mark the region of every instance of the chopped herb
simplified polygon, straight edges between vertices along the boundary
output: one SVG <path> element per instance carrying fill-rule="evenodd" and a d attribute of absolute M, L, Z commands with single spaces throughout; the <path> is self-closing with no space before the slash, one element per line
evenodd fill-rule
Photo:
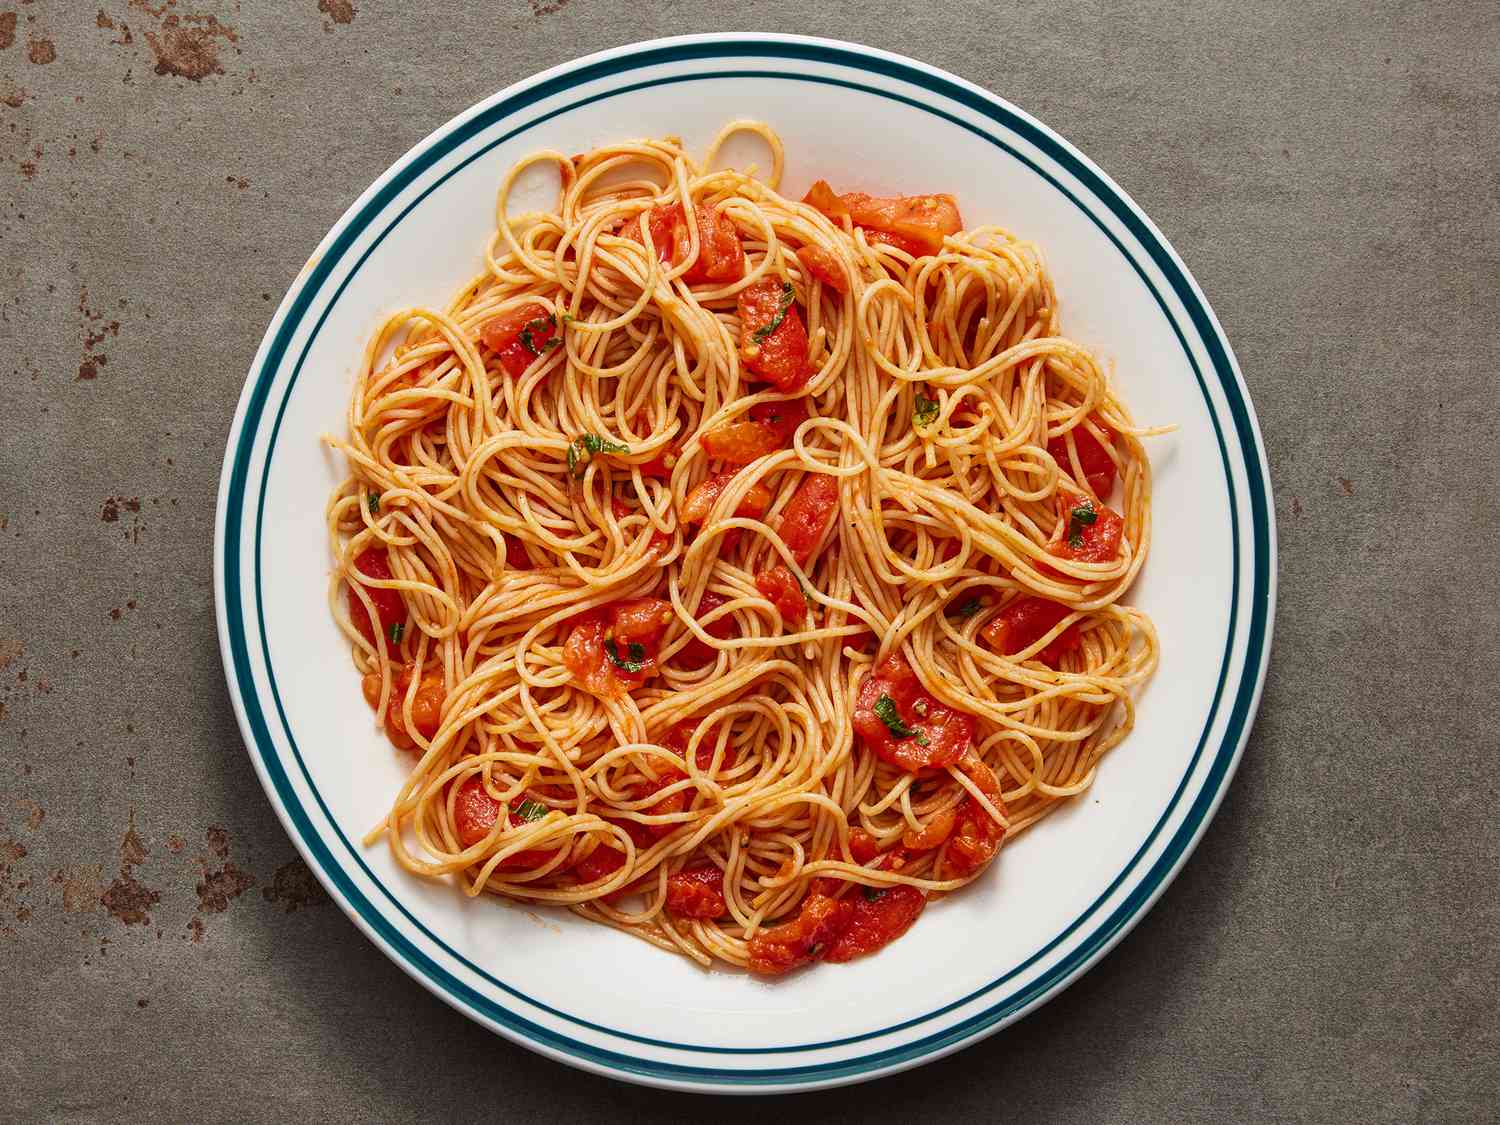
<path fill-rule="evenodd" d="M 570 474 L 576 479 L 581 479 L 583 469 L 597 453 L 619 453 L 628 454 L 631 450 L 626 446 L 591 433 L 574 439 L 567 449 L 567 464 Z"/>
<path fill-rule="evenodd" d="M 369 493 L 367 501 L 368 510 L 373 514 L 379 514 L 381 506 L 381 498 L 379 493 Z"/>
<path fill-rule="evenodd" d="M 562 323 L 565 325 L 573 323 L 577 319 L 568 313 L 563 313 L 561 319 Z"/>
<path fill-rule="evenodd" d="M 538 348 L 532 334 L 555 329 L 558 321 L 554 315 L 548 314 L 547 316 L 534 319 L 524 326 L 519 337 L 522 346 L 533 356 L 540 356 L 544 351 L 557 346 L 561 343 L 560 337 L 553 335 Z"/>
<path fill-rule="evenodd" d="M 961 617 L 970 618 L 979 612 L 983 607 L 984 603 L 982 599 L 975 597 L 969 599 L 959 606 L 956 611 Z"/>
<path fill-rule="evenodd" d="M 762 343 L 781 326 L 794 300 L 794 291 L 792 285 L 787 282 L 783 282 L 779 306 L 771 321 L 754 332 L 752 337 L 755 343 Z"/>
<path fill-rule="evenodd" d="M 636 674 L 644 670 L 644 662 L 647 656 L 645 648 L 641 643 L 631 642 L 626 645 L 627 659 L 622 659 L 619 653 L 617 645 L 613 638 L 607 638 L 604 643 L 605 652 L 611 662 L 617 667 L 628 673 Z"/>
<path fill-rule="evenodd" d="M 874 713 L 886 726 L 892 735 L 897 739 L 916 738 L 918 746 L 927 746 L 929 741 L 926 735 L 919 730 L 909 726 L 902 720 L 894 700 L 886 694 L 881 694 L 874 706 Z"/>
<path fill-rule="evenodd" d="M 398 645 L 402 643 L 405 630 L 405 622 L 393 624 L 389 628 L 388 635 L 391 642 Z"/>
<path fill-rule="evenodd" d="M 549 810 L 544 804 L 528 797 L 522 801 L 520 805 L 514 809 L 512 814 L 513 818 L 525 822 L 533 822 L 545 816 Z"/>
<path fill-rule="evenodd" d="M 937 419 L 939 412 L 939 403 L 934 399 L 930 399 L 919 393 L 915 399 L 915 406 L 913 420 L 917 426 L 922 427 L 929 425 Z"/>
<path fill-rule="evenodd" d="M 1091 501 L 1086 500 L 1081 504 L 1071 510 L 1067 534 L 1067 540 L 1070 547 L 1074 549 L 1081 549 L 1084 545 L 1082 529 L 1095 523 L 1098 517 L 1095 509 Z"/>
<path fill-rule="evenodd" d="M 867 901 L 874 902 L 882 898 L 886 892 L 884 888 L 878 888 L 866 885 L 862 887 L 862 894 Z"/>

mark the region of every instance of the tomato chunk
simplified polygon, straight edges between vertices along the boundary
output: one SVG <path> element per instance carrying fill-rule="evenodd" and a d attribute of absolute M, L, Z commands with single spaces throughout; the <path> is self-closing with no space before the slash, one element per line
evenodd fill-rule
<path fill-rule="evenodd" d="M 659 776 L 655 781 L 646 781 L 635 794 L 636 800 L 652 795 L 686 778 L 688 774 L 657 759 L 653 759 L 652 766 Z M 683 812 L 687 809 L 692 793 L 688 788 L 666 795 L 642 811 L 645 815 L 662 816 Z M 634 823 L 653 839 L 661 839 L 671 834 L 682 825 L 677 822 L 648 824 Z"/>
<path fill-rule="evenodd" d="M 613 617 L 613 636 L 621 643 L 633 642 L 647 644 L 655 642 L 673 618 L 672 604 L 662 599 L 644 597 L 614 602 L 611 606 Z"/>
<path fill-rule="evenodd" d="M 809 473 L 785 507 L 778 532 L 796 561 L 805 567 L 824 537 L 838 509 L 839 493 L 838 480 L 830 475 L 819 473 Z"/>
<path fill-rule="evenodd" d="M 723 889 L 723 874 L 719 868 L 710 863 L 688 867 L 669 876 L 667 882 L 666 909 L 680 918 L 715 919 L 727 913 Z"/>
<path fill-rule="evenodd" d="M 910 772 L 954 764 L 965 756 L 973 740 L 975 725 L 973 716 L 948 706 L 926 692 L 905 658 L 898 654 L 888 658 L 866 677 L 858 694 L 853 723 L 862 740 L 878 757 Z"/>
<path fill-rule="evenodd" d="M 849 212 L 842 199 L 831 187 L 826 180 L 817 180 L 811 187 L 802 201 L 820 211 L 836 223 L 841 219 L 849 216 Z"/>
<path fill-rule="evenodd" d="M 574 880 L 579 884 L 587 884 L 602 881 L 624 865 L 625 858 L 622 852 L 607 844 L 601 844 L 575 865 L 573 871 Z"/>
<path fill-rule="evenodd" d="M 738 312 L 741 330 L 740 356 L 750 373 L 784 391 L 800 390 L 815 371 L 807 359 L 808 339 L 805 327 L 796 306 L 794 292 L 790 284 L 775 278 L 766 278 L 741 290 L 738 296 Z"/>
<path fill-rule="evenodd" d="M 945 863 L 957 876 L 963 877 L 974 873 L 991 861 L 1002 843 L 1006 832 L 1005 827 L 994 820 L 971 795 L 967 794 L 959 804 L 954 830 L 949 839 Z M 992 769 L 974 754 L 968 754 L 959 766 L 1003 815 L 1005 810 L 999 783 Z"/>
<path fill-rule="evenodd" d="M 514 570 L 530 570 L 533 566 L 529 555 L 522 540 L 514 535 L 504 534 L 506 560 L 509 567 Z"/>
<path fill-rule="evenodd" d="M 439 669 L 421 675 L 411 705 L 412 727 L 425 738 L 430 739 L 440 727 L 442 708 L 446 698 L 444 678 Z M 414 662 L 402 665 L 394 680 L 385 718 L 385 728 L 392 743 L 402 749 L 412 749 L 416 744 L 406 725 L 403 713 L 404 700 L 413 678 L 419 672 Z M 382 677 L 377 673 L 371 673 L 362 679 L 362 692 L 372 708 L 378 706 Z"/>
<path fill-rule="evenodd" d="M 685 526 L 696 527 L 705 522 L 714 504 L 733 479 L 736 472 L 727 472 L 710 476 L 696 486 L 685 498 L 679 512 L 679 518 Z M 771 502 L 771 494 L 765 486 L 757 483 L 750 488 L 734 511 L 734 515 L 738 517 L 757 519 L 764 515 Z"/>
<path fill-rule="evenodd" d="M 747 420 L 723 424 L 705 432 L 701 439 L 705 451 L 709 457 L 743 465 L 788 446 L 797 429 L 808 416 L 805 400 L 798 399 L 785 402 L 761 403 L 750 409 Z"/>
<path fill-rule="evenodd" d="M 459 788 L 454 798 L 454 819 L 460 845 L 466 850 L 486 838 L 494 827 L 498 818 L 501 804 L 487 792 L 479 775 L 471 775 Z"/>
<path fill-rule="evenodd" d="M 924 257 L 927 253 L 926 245 L 919 241 L 893 232 L 862 226 L 858 229 L 865 231 L 866 241 L 872 245 L 885 245 L 905 252 L 916 258 Z"/>
<path fill-rule="evenodd" d="M 586 613 L 576 618 L 564 644 L 563 661 L 576 682 L 586 690 L 608 698 L 617 698 L 624 690 L 637 685 L 655 671 L 655 645 L 673 615 L 670 602 L 655 598 L 639 598 L 621 601 Z"/>
<path fill-rule="evenodd" d="M 1051 630 L 1073 611 L 1067 605 L 1036 596 L 1023 596 L 1010 601 L 980 632 L 981 639 L 994 651 L 1003 655 L 1013 655 L 1028 648 Z M 1081 643 L 1081 637 L 1076 622 L 1043 649 L 1035 658 L 1056 669 L 1064 653 L 1077 650 Z"/>
<path fill-rule="evenodd" d="M 1112 490 L 1117 474 L 1117 466 L 1108 448 L 1086 428 L 1080 424 L 1070 431 L 1085 481 L 1099 499 L 1106 499 Z M 1068 448 L 1068 434 L 1048 440 L 1047 451 L 1063 470 L 1071 474 L 1073 470 Z M 1094 425 L 1108 436 L 1111 432 L 1097 416 L 1091 416 Z"/>
<path fill-rule="evenodd" d="M 380 624 L 381 631 L 386 637 L 388 645 L 393 643 L 392 627 L 405 622 L 407 617 L 405 604 L 398 590 L 365 586 L 366 591 L 375 608 Z M 377 547 L 365 550 L 353 560 L 355 569 L 366 576 L 379 580 L 388 580 L 392 578 L 386 549 Z M 348 593 L 349 612 L 352 624 L 371 644 L 375 644 L 374 629 L 364 605 L 352 589 Z"/>
<path fill-rule="evenodd" d="M 717 209 L 699 204 L 694 207 L 693 214 L 699 242 L 699 254 L 695 262 L 680 278 L 688 284 L 711 282 L 724 283 L 737 280 L 744 275 L 746 262 L 743 245 L 732 222 Z M 685 261 L 690 251 L 690 229 L 682 207 L 676 203 L 652 207 L 644 216 L 659 262 L 671 269 Z M 621 231 L 622 236 L 644 244 L 639 220 L 633 220 Z"/>
<path fill-rule="evenodd" d="M 786 566 L 779 565 L 759 573 L 754 577 L 757 590 L 776 607 L 784 623 L 795 628 L 802 625 L 807 616 L 809 606 L 795 575 Z"/>
<path fill-rule="evenodd" d="M 556 335 L 557 329 L 556 318 L 539 304 L 526 304 L 498 315 L 485 323 L 480 330 L 481 341 L 496 354 L 506 372 L 513 377 L 518 377 L 524 373 L 533 361 L 561 343 L 561 337 Z"/>
<path fill-rule="evenodd" d="M 875 952 L 902 936 L 914 923 L 926 905 L 926 895 L 920 890 L 910 885 L 901 884 L 878 890 L 862 888 L 862 893 L 850 896 L 852 904 L 848 925 L 829 945 L 823 956 L 823 961 L 843 963 Z"/>
<path fill-rule="evenodd" d="M 1123 535 L 1124 519 L 1113 510 L 1082 495 L 1060 488 L 1056 495 L 1058 522 L 1046 549 L 1053 555 L 1067 560 L 1094 563 L 1112 561 L 1118 557 Z"/>
<path fill-rule="evenodd" d="M 499 818 L 501 804 L 485 789 L 481 776 L 476 774 L 470 776 L 458 789 L 454 798 L 454 820 L 460 844 L 465 850 L 486 839 Z M 537 867 L 549 861 L 559 849 L 555 847 L 542 849 L 526 849 L 508 857 L 499 864 L 497 870 L 508 871 L 522 871 Z M 517 815 L 531 798 L 524 794 L 511 802 L 507 815 L 507 827 L 514 828 L 526 822 L 526 818 Z"/>
<path fill-rule="evenodd" d="M 908 828 L 902 834 L 902 847 L 912 852 L 926 851 L 941 846 L 950 836 L 956 824 L 957 818 L 957 808 L 949 808 L 936 813 L 918 832 Z"/>
<path fill-rule="evenodd" d="M 851 856 L 855 862 L 862 865 L 867 864 L 877 856 L 880 852 L 878 841 L 871 833 L 860 827 L 850 829 L 849 838 L 849 848 Z"/>
<path fill-rule="evenodd" d="M 831 252 L 820 246 L 809 244 L 798 249 L 796 253 L 798 260 L 811 275 L 841 295 L 848 294 L 849 283 L 844 268 Z"/>
<path fill-rule="evenodd" d="M 688 720 L 677 724 L 668 731 L 661 744 L 685 759 L 688 747 L 698 725 L 696 720 Z M 700 770 L 707 771 L 711 768 L 718 737 L 708 734 L 700 743 L 695 754 L 695 763 Z M 726 747 L 725 764 L 733 764 L 737 756 L 735 748 L 731 745 Z"/>
<path fill-rule="evenodd" d="M 679 652 L 678 657 L 686 667 L 700 667 L 716 659 L 718 651 L 695 636 Z M 727 603 L 728 599 L 711 591 L 706 591 L 698 604 L 695 616 L 700 622 L 712 611 Z M 725 616 L 705 626 L 705 630 L 710 636 L 720 639 L 727 639 L 734 634 L 735 624 L 733 616 Z"/>
<path fill-rule="evenodd" d="M 850 923 L 855 907 L 846 899 L 836 899 L 822 894 L 813 894 L 804 900 L 796 919 L 758 932 L 749 942 L 749 967 L 752 972 L 765 975 L 780 975 L 819 958 Z"/>
<path fill-rule="evenodd" d="M 941 248 L 945 236 L 959 233 L 963 227 L 956 201 L 950 194 L 936 194 L 888 197 L 874 197 L 862 192 L 853 192 L 836 195 L 825 181 L 818 181 L 803 200 L 836 221 L 848 216 L 852 224 L 887 237 L 878 239 L 907 250 L 917 256 L 937 253 Z"/>

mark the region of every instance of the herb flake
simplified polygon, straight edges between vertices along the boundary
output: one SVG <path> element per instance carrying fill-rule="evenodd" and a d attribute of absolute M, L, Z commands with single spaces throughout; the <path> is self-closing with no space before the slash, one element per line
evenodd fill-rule
<path fill-rule="evenodd" d="M 398 645 L 402 643 L 405 631 L 405 622 L 399 622 L 389 626 L 388 635 L 391 643 Z"/>
<path fill-rule="evenodd" d="M 611 663 L 627 673 L 635 674 L 643 671 L 647 655 L 644 645 L 637 642 L 629 642 L 626 647 L 626 658 L 621 658 L 616 642 L 613 637 L 604 640 L 604 650 Z"/>
<path fill-rule="evenodd" d="M 916 396 L 913 417 L 913 421 L 916 426 L 924 428 L 937 420 L 940 409 L 938 401 L 934 399 L 930 399 L 919 393 Z"/>
<path fill-rule="evenodd" d="M 549 810 L 547 806 L 536 800 L 528 797 L 521 802 L 513 811 L 512 818 L 527 823 L 536 821 L 545 816 Z"/>
<path fill-rule="evenodd" d="M 1091 501 L 1086 500 L 1081 504 L 1073 508 L 1070 515 L 1067 533 L 1067 540 L 1070 547 L 1074 549 L 1081 549 L 1084 545 L 1083 528 L 1092 525 L 1097 521 L 1098 515 Z"/>
<path fill-rule="evenodd" d="M 794 299 L 794 289 L 790 283 L 783 281 L 779 306 L 771 321 L 754 332 L 752 338 L 756 344 L 763 343 L 768 338 L 780 327 L 793 303 Z"/>
<path fill-rule="evenodd" d="M 582 479 L 583 470 L 595 455 L 602 453 L 628 454 L 630 450 L 627 446 L 607 439 L 597 434 L 589 433 L 574 439 L 567 449 L 567 466 L 573 479 Z"/>
<path fill-rule="evenodd" d="M 373 492 L 368 495 L 367 502 L 368 511 L 373 515 L 378 515 L 381 508 L 381 495 Z"/>
<path fill-rule="evenodd" d="M 970 618 L 977 614 L 983 607 L 985 603 L 981 598 L 973 597 L 958 606 L 956 611 L 962 618 Z"/>
<path fill-rule="evenodd" d="M 875 902 L 880 900 L 886 893 L 886 889 L 864 885 L 862 888 L 862 894 L 866 901 Z"/>
<path fill-rule="evenodd" d="M 893 737 L 899 740 L 915 737 L 918 746 L 928 746 L 929 740 L 923 732 L 906 724 L 901 718 L 895 702 L 890 696 L 882 693 L 876 702 L 873 709 L 875 714 L 885 725 Z"/>
<path fill-rule="evenodd" d="M 557 327 L 557 318 L 552 314 L 530 320 L 523 328 L 518 339 L 525 350 L 533 356 L 541 356 L 543 352 L 559 345 L 561 341 L 559 336 L 553 335 L 538 347 L 532 334 L 552 330 Z"/>

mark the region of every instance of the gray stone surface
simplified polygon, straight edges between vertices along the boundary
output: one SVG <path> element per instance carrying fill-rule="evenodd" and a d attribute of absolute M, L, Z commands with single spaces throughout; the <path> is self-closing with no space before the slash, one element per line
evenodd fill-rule
<path fill-rule="evenodd" d="M 402 1120 L 792 1119 L 1438 1121 L 1494 1120 L 1500 1095 L 1496 780 L 1500 708 L 1479 672 L 1498 652 L 1495 375 L 1500 355 L 1500 8 L 1493 3 L 1361 3 L 1013 4 L 704 3 L 203 0 L 0 0 L 0 1040 L 0 1119 L 30 1121 L 325 1119 Z M 1172 238 L 1223 318 L 1258 405 L 1276 483 L 1282 578 L 1276 652 L 1259 721 L 1237 781 L 1196 856 L 1142 925 L 1086 978 L 1040 1012 L 974 1048 L 904 1077 L 770 1105 L 644 1091 L 566 1070 L 488 1034 L 430 997 L 381 956 L 314 887 L 253 778 L 225 696 L 212 619 L 211 538 L 217 472 L 232 408 L 273 304 L 344 206 L 409 144 L 473 101 L 544 66 L 627 40 L 682 31 L 761 28 L 845 37 L 911 53 L 1011 97 L 1073 139 L 1124 185 Z"/>

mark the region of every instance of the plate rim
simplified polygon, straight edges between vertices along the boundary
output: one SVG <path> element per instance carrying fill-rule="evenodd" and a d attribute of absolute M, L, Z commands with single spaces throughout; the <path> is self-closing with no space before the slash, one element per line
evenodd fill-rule
<path fill-rule="evenodd" d="M 1148 911 L 1170 884 L 1214 817 L 1243 754 L 1267 675 L 1276 600 L 1276 516 L 1263 443 L 1249 393 L 1224 332 L 1195 279 L 1158 229 L 1118 185 L 1056 132 L 1005 100 L 947 72 L 906 57 L 838 40 L 793 35 L 726 33 L 645 40 L 574 59 L 505 88 L 452 117 L 410 148 L 354 201 L 319 243 L 308 264 L 293 281 L 266 330 L 242 390 L 228 437 L 217 499 L 213 572 L 220 651 L 239 730 L 270 802 L 297 848 L 346 915 L 404 971 L 455 1008 L 518 1043 L 549 1056 L 608 1076 L 678 1089 L 767 1093 L 857 1082 L 933 1060 L 994 1032 L 1047 1001 L 1097 963 Z M 456 992 L 474 993 L 440 966 L 412 963 L 426 960 L 381 916 L 368 917 L 335 884 L 338 873 L 348 878 L 337 858 L 332 872 L 316 856 L 268 772 L 267 758 L 279 756 L 273 745 L 263 745 L 239 686 L 244 673 L 252 696 L 259 694 L 233 649 L 228 574 L 228 515 L 242 450 L 252 450 L 264 424 L 244 430 L 257 388 L 269 387 L 282 367 L 265 369 L 274 340 L 289 340 L 303 320 L 288 324 L 288 313 L 303 293 L 316 294 L 325 251 L 368 210 L 376 218 L 387 201 L 372 209 L 371 202 L 420 157 L 432 154 L 428 167 L 448 152 L 433 152 L 471 120 L 517 96 L 604 63 L 634 61 L 619 77 L 635 68 L 719 55 L 744 58 L 746 55 L 799 58 L 870 71 L 957 98 L 1057 159 L 1130 229 L 1169 282 L 1218 374 L 1226 411 L 1207 403 L 1214 425 L 1234 430 L 1243 468 L 1252 548 L 1250 617 L 1241 651 L 1230 621 L 1225 669 L 1242 654 L 1245 664 L 1234 690 L 1221 743 L 1181 826 L 1111 918 L 1041 979 L 1048 981 L 1035 993 L 1003 1012 L 1009 998 L 931 1037 L 942 1041 L 927 1047 L 925 1039 L 895 1046 L 884 1052 L 787 1069 L 714 1070 L 625 1057 L 532 1024 L 517 1012 L 507 1012 L 521 1028 L 506 1026 L 474 1009 L 474 1002 L 505 1008 L 475 993 L 470 1001 Z M 825 1049 L 834 1043 L 728 1052 L 762 1054 Z M 934 1017 L 935 1011 L 855 1039 L 888 1034 Z M 626 1033 L 577 1021 L 616 1038 L 639 1039 Z M 680 1050 L 711 1052 L 712 1048 L 655 1043 Z M 321 831 L 309 821 L 316 843 L 326 847 Z M 1237 483 L 1224 451 L 1231 493 Z M 1166 312 L 1174 331 L 1182 334 L 1176 317 Z M 602 1063 L 574 1049 L 612 1059 Z M 724 50 L 742 45 L 737 57 Z"/>

